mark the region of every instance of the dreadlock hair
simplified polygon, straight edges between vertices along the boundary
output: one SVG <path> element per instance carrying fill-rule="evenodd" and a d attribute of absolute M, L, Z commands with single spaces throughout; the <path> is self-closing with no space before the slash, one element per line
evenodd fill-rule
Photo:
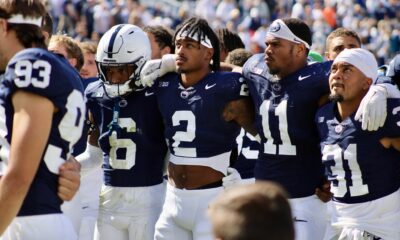
<path fill-rule="evenodd" d="M 217 30 L 217 33 L 220 43 L 221 50 L 225 50 L 228 52 L 230 52 L 236 49 L 241 48 L 245 48 L 245 46 L 239 35 L 230 31 L 226 28 L 222 28 Z"/>
<path fill-rule="evenodd" d="M 214 52 L 212 59 L 211 69 L 214 71 L 220 71 L 220 46 L 218 37 L 209 25 L 207 21 L 201 18 L 192 17 L 180 25 L 177 29 L 174 36 L 173 41 L 175 42 L 177 37 L 184 32 L 187 32 L 189 37 L 193 37 L 196 33 L 198 37 L 197 41 L 200 43 L 202 39 L 208 38 L 210 41 L 213 48 Z"/>
<path fill-rule="evenodd" d="M 0 2 L 0 18 L 9 19 L 12 15 L 16 14 L 20 14 L 25 17 L 38 18 L 43 16 L 47 13 L 44 5 L 41 0 L 5 0 Z M 15 31 L 17 38 L 24 47 L 27 48 L 37 47 L 46 49 L 45 38 L 40 27 L 32 24 L 21 24 L 7 23 L 7 28 Z"/>
<path fill-rule="evenodd" d="M 52 36 L 53 32 L 53 21 L 51 15 L 48 13 L 47 12 L 43 18 L 42 29 L 46 32 L 47 32 L 49 36 L 49 40 Z"/>
<path fill-rule="evenodd" d="M 301 20 L 297 18 L 284 18 L 286 19 L 282 19 L 282 20 L 292 32 L 295 35 L 301 39 L 309 44 L 310 47 L 312 44 L 312 34 L 310 29 L 306 23 L 305 23 Z M 306 53 L 308 56 L 309 50 L 309 49 L 307 49 Z"/>

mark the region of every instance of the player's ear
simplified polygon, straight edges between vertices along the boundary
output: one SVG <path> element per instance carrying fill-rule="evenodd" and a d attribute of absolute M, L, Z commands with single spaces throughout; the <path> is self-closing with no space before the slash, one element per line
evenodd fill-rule
<path fill-rule="evenodd" d="M 296 44 L 296 55 L 299 56 L 303 56 L 301 55 L 306 54 L 307 56 L 307 51 L 306 51 L 307 49 L 304 44 Z"/>
<path fill-rule="evenodd" d="M 67 59 L 73 67 L 76 67 L 77 63 L 77 59 L 75 58 L 69 58 Z"/>
<path fill-rule="evenodd" d="M 172 49 L 168 46 L 165 46 L 165 47 L 161 49 L 161 54 L 162 56 L 166 54 L 171 54 L 172 53 Z"/>
<path fill-rule="evenodd" d="M 370 88 L 369 87 L 372 85 L 372 81 L 373 82 L 371 78 L 365 78 L 364 84 L 363 88 L 366 90 Z"/>
<path fill-rule="evenodd" d="M 6 19 L 0 18 L 0 28 L 2 33 L 5 32 L 7 32 L 7 23 Z"/>
<path fill-rule="evenodd" d="M 326 59 L 331 60 L 333 59 L 330 59 L 330 55 L 328 51 L 327 50 L 324 54 Z"/>
<path fill-rule="evenodd" d="M 214 50 L 213 48 L 206 48 L 206 55 L 207 59 L 211 60 L 213 58 Z"/>

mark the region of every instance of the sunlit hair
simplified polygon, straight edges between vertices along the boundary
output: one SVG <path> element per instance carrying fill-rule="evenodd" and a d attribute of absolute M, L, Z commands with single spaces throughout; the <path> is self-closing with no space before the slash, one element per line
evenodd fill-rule
<path fill-rule="evenodd" d="M 332 39 L 339 37 L 347 36 L 349 37 L 353 37 L 358 43 L 361 47 L 361 41 L 358 35 L 355 31 L 345 28 L 337 28 L 329 34 L 326 40 L 326 50 L 328 51 L 330 45 L 332 41 Z"/>
<path fill-rule="evenodd" d="M 234 49 L 245 48 L 245 46 L 238 34 L 232 32 L 225 28 L 222 28 L 217 30 L 217 35 L 219 39 L 220 43 L 220 46 L 221 50 L 226 50 L 224 51 L 230 52 L 234 50 Z"/>
<path fill-rule="evenodd" d="M 24 17 L 39 18 L 45 16 L 46 12 L 45 6 L 41 0 L 2 0 L 0 3 L 0 18 L 9 19 L 13 15 L 21 14 Z M 40 48 L 46 48 L 45 39 L 42 33 L 42 29 L 38 26 L 31 24 L 24 24 L 8 23 L 7 26 L 9 30 L 14 30 L 16 33 L 16 37 L 25 48 L 39 47 Z"/>
<path fill-rule="evenodd" d="M 84 64 L 84 60 L 83 56 L 82 51 L 79 45 L 75 40 L 70 37 L 66 35 L 58 34 L 51 36 L 50 43 L 56 43 L 62 45 L 66 50 L 69 59 L 70 58 L 75 58 L 77 61 L 75 68 L 79 71 L 83 65 Z"/>

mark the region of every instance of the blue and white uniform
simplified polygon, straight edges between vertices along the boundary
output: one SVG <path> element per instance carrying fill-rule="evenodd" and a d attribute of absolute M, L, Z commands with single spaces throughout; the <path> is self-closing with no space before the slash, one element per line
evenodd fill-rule
<path fill-rule="evenodd" d="M 137 234 L 137 239 L 153 239 L 154 225 L 160 213 L 165 194 L 165 186 L 163 182 L 163 164 L 167 151 L 167 147 L 162 133 L 164 129 L 162 119 L 157 107 L 156 96 L 151 89 L 139 91 L 134 91 L 123 97 L 109 98 L 103 87 L 103 83 L 99 80 L 89 85 L 85 91 L 88 107 L 100 131 L 99 144 L 103 152 L 104 185 L 101 189 L 99 218 L 97 224 L 96 239 L 110 239 L 118 235 L 125 238 L 124 229 L 128 229 L 130 234 Z"/>
<path fill-rule="evenodd" d="M 331 190 L 333 194 L 333 203 L 332 224 L 339 234 L 345 227 L 354 228 L 362 231 L 366 231 L 383 239 L 400 239 L 400 231 L 397 225 L 400 220 L 400 182 L 399 167 L 400 153 L 393 148 L 385 149 L 379 141 L 385 137 L 400 137 L 400 99 L 388 99 L 388 114 L 384 126 L 375 132 L 363 131 L 360 122 L 354 120 L 354 113 L 342 121 L 338 116 L 336 104 L 330 103 L 321 108 L 316 115 L 316 120 L 321 138 L 321 147 L 326 174 L 331 182 Z"/>
<path fill-rule="evenodd" d="M 289 194 L 296 223 L 296 239 L 321 239 L 324 234 L 320 232 L 324 227 L 320 225 L 323 224 L 324 205 L 314 196 L 315 190 L 321 183 L 323 176 L 323 171 L 319 146 L 319 138 L 317 128 L 314 122 L 314 118 L 318 108 L 319 99 L 329 93 L 328 80 L 331 62 L 311 64 L 279 80 L 270 75 L 268 68 L 264 61 L 264 54 L 258 54 L 249 59 L 244 66 L 243 70 L 255 108 L 255 125 L 261 138 L 261 145 L 259 157 L 255 169 L 255 180 L 269 180 L 277 182 L 282 185 Z M 306 230 L 300 230 L 304 225 Z M 318 211 L 322 214 L 314 214 Z"/>
<path fill-rule="evenodd" d="M 222 116 L 223 110 L 227 103 L 248 94 L 244 80 L 240 74 L 234 73 L 217 72 L 209 74 L 196 84 L 188 88 L 184 88 L 180 83 L 180 77 L 176 74 L 169 74 L 155 83 L 157 86 L 155 90 L 157 96 L 159 107 L 163 117 L 165 125 L 165 136 L 169 143 L 169 149 L 171 154 L 179 157 L 202 158 L 207 158 L 226 153 L 231 151 L 235 143 L 235 139 L 238 135 L 240 131 L 240 127 L 235 122 L 226 122 Z"/>
<path fill-rule="evenodd" d="M 260 144 L 254 136 L 247 132 L 242 128 L 240 133 L 236 139 L 237 145 L 237 158 L 234 163 L 232 167 L 236 169 L 239 173 L 243 181 L 251 183 L 254 182 L 254 170 L 256 163 L 259 154 Z"/>
<path fill-rule="evenodd" d="M 211 72 L 191 87 L 185 88 L 180 82 L 180 75 L 173 73 L 167 74 L 155 82 L 155 92 L 160 110 L 165 124 L 165 134 L 171 154 L 169 161 L 178 165 L 191 165 L 208 166 L 226 175 L 229 164 L 230 152 L 235 146 L 235 140 L 241 129 L 236 122 L 226 122 L 222 116 L 224 108 L 229 102 L 248 96 L 247 87 L 241 75 L 236 73 L 216 72 Z M 191 190 L 179 189 L 168 185 L 165 204 L 161 215 L 156 225 L 156 232 L 155 239 L 212 239 L 211 225 L 206 215 L 208 203 L 222 191 L 222 187 L 198 190 Z"/>
<path fill-rule="evenodd" d="M 53 116 L 51 129 L 47 145 L 35 177 L 19 212 L 17 222 L 20 216 L 24 224 L 34 224 L 36 232 L 28 231 L 28 225 L 25 231 L 12 224 L 4 236 L 10 233 L 9 237 L 24 236 L 30 239 L 43 238 L 71 239 L 76 237 L 71 228 L 72 234 L 68 232 L 70 223 L 63 227 L 62 219 L 53 219 L 49 221 L 45 218 L 31 218 L 31 216 L 45 215 L 52 216 L 56 214 L 62 216 L 60 207 L 62 200 L 57 196 L 58 182 L 58 168 L 71 154 L 73 145 L 77 142 L 81 135 L 84 122 L 85 105 L 83 94 L 83 89 L 78 72 L 70 66 L 66 60 L 43 49 L 36 49 L 32 48 L 20 51 L 10 60 L 0 86 L 0 109 L 2 146 L 0 154 L 3 161 L 7 161 L 12 135 L 14 110 L 11 99 L 14 93 L 21 90 L 45 97 L 52 102 L 57 110 Z M 43 222 L 51 222 L 55 224 L 45 226 Z"/>

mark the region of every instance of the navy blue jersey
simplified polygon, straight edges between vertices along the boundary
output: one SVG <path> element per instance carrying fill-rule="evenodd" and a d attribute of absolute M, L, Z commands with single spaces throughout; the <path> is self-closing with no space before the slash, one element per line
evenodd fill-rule
<path fill-rule="evenodd" d="M 280 80 L 275 80 L 273 76 L 269 74 L 267 66 L 264 61 L 264 54 L 252 56 L 245 64 L 243 71 L 246 78 L 251 96 L 255 105 L 255 125 L 261 137 L 261 148 L 255 171 L 255 178 L 275 181 L 281 184 L 288 192 L 291 198 L 297 198 L 313 195 L 323 176 L 318 133 L 314 120 L 315 115 L 318 109 L 318 102 L 321 97 L 329 93 L 328 80 L 331 62 L 315 63 L 305 67 Z"/>
<path fill-rule="evenodd" d="M 20 210 L 17 216 L 37 215 L 55 213 L 61 213 L 60 206 L 63 201 L 57 196 L 58 182 L 58 168 L 69 156 L 72 150 L 72 147 L 81 136 L 84 120 L 85 106 L 83 94 L 83 89 L 78 72 L 64 59 L 45 50 L 32 48 L 21 51 L 10 60 L 5 74 L 0 86 L 0 128 L 2 133 L 3 143 L 0 154 L 3 160 L 8 158 L 8 150 L 12 135 L 14 109 L 11 100 L 12 95 L 17 91 L 21 90 L 45 97 L 53 103 L 57 111 L 53 116 L 51 129 L 47 145 L 42 158 L 37 172 L 26 197 Z"/>
<path fill-rule="evenodd" d="M 89 85 L 85 92 L 88 103 L 88 108 L 93 116 L 95 124 L 98 126 L 100 131 L 99 144 L 104 156 L 104 163 L 103 165 L 105 185 L 120 187 L 133 187 L 150 186 L 158 184 L 162 182 L 162 175 L 163 164 L 167 149 L 163 133 L 163 124 L 154 92 L 151 88 L 130 93 L 123 98 L 109 98 L 106 93 L 100 80 Z"/>
<path fill-rule="evenodd" d="M 256 138 L 249 133 L 242 129 L 239 135 L 236 139 L 238 152 L 236 161 L 235 161 L 233 166 L 240 174 L 242 179 L 254 178 L 254 170 L 256 162 L 259 153 L 260 143 L 256 139 Z"/>
<path fill-rule="evenodd" d="M 337 109 L 335 103 L 329 103 L 320 109 L 317 114 L 316 119 L 321 137 L 321 147 L 323 155 L 323 161 L 328 179 L 332 181 L 331 190 L 333 192 L 335 201 L 347 203 L 358 203 L 370 201 L 383 197 L 392 193 L 398 189 L 400 185 L 399 165 L 400 157 L 400 153 L 392 148 L 388 149 L 384 148 L 380 143 L 380 139 L 384 137 L 400 137 L 400 99 L 388 99 L 388 114 L 384 126 L 376 131 L 365 131 L 361 129 L 361 123 L 354 120 L 354 114 L 340 122 L 336 116 Z"/>
<path fill-rule="evenodd" d="M 89 84 L 98 80 L 98 77 L 93 77 L 89 78 L 82 78 L 82 83 L 85 90 Z"/>
<path fill-rule="evenodd" d="M 185 88 L 180 84 L 180 75 L 174 73 L 168 74 L 161 78 L 156 83 L 156 93 L 160 110 L 164 120 L 165 126 L 165 136 L 169 144 L 169 149 L 171 153 L 177 156 L 199 158 L 205 158 L 214 156 L 231 151 L 235 145 L 235 139 L 240 131 L 240 126 L 235 122 L 226 122 L 222 116 L 223 110 L 227 103 L 248 95 L 247 88 L 241 75 L 237 73 L 219 72 L 211 72 L 200 81 L 191 87 Z"/>
<path fill-rule="evenodd" d="M 86 121 L 83 129 L 82 135 L 78 142 L 74 145 L 72 154 L 73 156 L 77 156 L 85 151 L 87 143 L 88 135 L 90 128 L 90 122 L 88 121 Z M 89 84 L 98 80 L 97 76 L 92 78 L 87 78 L 85 79 L 81 78 L 84 90 L 86 89 Z M 86 113 L 86 120 L 87 118 L 87 111 Z"/>

